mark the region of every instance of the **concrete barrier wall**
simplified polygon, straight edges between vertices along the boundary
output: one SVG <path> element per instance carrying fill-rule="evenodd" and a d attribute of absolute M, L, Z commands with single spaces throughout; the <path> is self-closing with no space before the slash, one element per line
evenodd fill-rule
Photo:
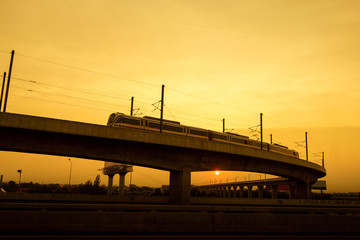
<path fill-rule="evenodd" d="M 2 212 L 0 220 L 0 233 L 4 235 L 7 234 L 106 234 L 173 233 L 190 233 L 199 234 L 226 233 L 249 234 L 254 233 L 259 234 L 263 233 L 280 234 L 350 234 L 359 234 L 360 219 L 360 215 L 323 215 L 301 214 L 271 214 L 267 213 L 263 214 L 259 213 L 255 214 L 237 213 L 213 213 L 201 212 L 197 213 L 155 212 L 68 212 L 54 212 L 46 211 L 34 212 L 28 211 L 20 212 L 9 211 Z"/>
<path fill-rule="evenodd" d="M 170 205 L 110 203 L 48 202 L 8 202 L 4 199 L 0 203 L 0 235 L 23 234 L 129 234 L 170 233 L 203 234 L 330 234 L 360 234 L 360 208 L 358 204 L 326 203 L 307 201 L 292 201 L 293 205 L 276 202 L 272 200 L 266 204 L 262 201 L 249 202 L 245 205 Z"/>

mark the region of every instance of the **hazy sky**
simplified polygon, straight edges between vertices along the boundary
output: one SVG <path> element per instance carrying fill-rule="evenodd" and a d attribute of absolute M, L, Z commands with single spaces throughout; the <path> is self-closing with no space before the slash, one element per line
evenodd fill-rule
<path fill-rule="evenodd" d="M 259 124 L 259 112 L 264 113 L 265 140 L 269 142 L 269 133 L 274 134 L 274 141 L 297 149 L 304 156 L 304 148 L 296 148 L 295 142 L 304 141 L 304 132 L 309 131 L 310 151 L 310 160 L 319 163 L 319 157 L 313 157 L 314 153 L 325 151 L 328 187 L 329 191 L 360 191 L 360 180 L 357 176 L 360 163 L 357 151 L 360 124 L 360 1 L 342 0 L 253 1 L 233 0 L 146 0 L 82 1 L 0 0 L 1 11 L 0 20 L 0 73 L 8 71 L 11 50 L 16 50 L 7 110 L 9 112 L 105 124 L 109 114 L 116 111 L 129 113 L 131 96 L 135 97 L 135 108 L 139 108 L 142 115 L 159 116 L 152 105 L 160 100 L 161 85 L 165 83 L 165 117 L 189 125 L 222 131 L 222 119 L 226 118 L 226 127 L 242 134 L 252 135 L 248 129 Z M 24 181 L 55 182 L 67 183 L 69 164 L 68 158 L 4 152 L 0 152 L 1 166 L 0 171 L 5 181 L 18 179 L 16 169 L 23 168 Z M 102 162 L 73 159 L 74 183 L 95 179 Z M 133 182 L 140 185 L 149 184 L 156 186 L 168 183 L 168 172 L 135 168 Z M 215 178 L 214 173 L 193 174 L 193 184 L 203 183 Z M 218 177 L 226 181 L 248 177 L 246 173 L 224 173 Z M 249 177 L 258 179 L 260 174 L 254 173 Z"/>

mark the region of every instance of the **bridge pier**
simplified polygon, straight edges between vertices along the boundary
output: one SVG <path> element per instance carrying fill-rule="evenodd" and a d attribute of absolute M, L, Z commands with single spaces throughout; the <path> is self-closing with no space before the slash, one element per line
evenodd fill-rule
<path fill-rule="evenodd" d="M 297 182 L 296 185 L 295 194 L 295 198 L 300 199 L 309 199 L 311 196 L 311 191 L 309 182 Z"/>
<path fill-rule="evenodd" d="M 252 197 L 252 190 L 253 186 L 247 186 L 248 190 L 248 198 L 251 199 Z"/>
<path fill-rule="evenodd" d="M 113 182 L 114 174 L 110 174 L 109 176 L 108 174 L 108 185 L 107 194 L 108 196 L 112 196 L 113 184 Z"/>
<path fill-rule="evenodd" d="M 227 198 L 231 198 L 232 191 L 230 186 L 228 186 L 227 189 Z"/>
<path fill-rule="evenodd" d="M 222 189 L 222 197 L 226 198 L 227 194 L 227 191 L 225 185 Z"/>
<path fill-rule="evenodd" d="M 263 187 L 265 186 L 261 185 L 256 186 L 258 187 L 258 197 L 259 199 L 263 198 Z"/>
<path fill-rule="evenodd" d="M 244 186 L 239 186 L 239 196 L 240 198 L 244 198 Z"/>
<path fill-rule="evenodd" d="M 273 185 L 271 186 L 272 190 L 272 199 L 277 199 L 277 195 L 278 185 Z"/>
<path fill-rule="evenodd" d="M 289 186 L 289 199 L 294 199 L 295 197 L 295 190 L 296 192 L 295 184 L 291 184 L 287 185 Z"/>
<path fill-rule="evenodd" d="M 190 204 L 191 181 L 191 171 L 188 169 L 184 169 L 179 171 L 171 170 L 170 172 L 170 176 L 169 203 L 172 204 L 181 205 L 185 205 Z"/>
<path fill-rule="evenodd" d="M 233 186 L 233 193 L 232 197 L 235 198 L 237 198 L 237 186 Z"/>
<path fill-rule="evenodd" d="M 126 172 L 124 173 L 120 173 L 119 176 L 119 190 L 118 195 L 122 197 L 123 197 L 125 192 L 124 190 L 125 182 L 125 178 Z"/>

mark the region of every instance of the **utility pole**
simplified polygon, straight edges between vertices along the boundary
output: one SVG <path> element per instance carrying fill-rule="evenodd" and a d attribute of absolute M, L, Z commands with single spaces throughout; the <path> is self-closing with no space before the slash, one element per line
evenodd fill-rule
<path fill-rule="evenodd" d="M 163 85 L 162 86 L 161 102 L 161 107 L 160 122 L 160 133 L 162 133 L 163 127 L 163 114 L 164 98 L 164 90 L 165 86 Z"/>
<path fill-rule="evenodd" d="M 134 97 L 132 97 L 131 100 L 131 105 L 130 116 L 133 116 L 133 107 Z"/>
<path fill-rule="evenodd" d="M 223 133 L 225 133 L 225 119 L 223 118 L 222 122 L 223 120 Z"/>
<path fill-rule="evenodd" d="M 2 108 L 2 103 L 4 90 L 6 77 L 6 72 L 4 72 L 3 79 L 2 88 L 1 92 L 0 105 L 0 113 Z"/>
<path fill-rule="evenodd" d="M 261 142 L 261 150 L 263 150 L 263 125 L 262 118 L 263 114 L 261 112 L 260 115 L 260 128 Z"/>
<path fill-rule="evenodd" d="M 10 63 L 9 72 L 8 79 L 7 88 L 5 96 L 5 100 L 4 105 L 3 112 L 6 112 L 7 101 L 9 90 L 11 76 L 13 61 L 15 51 L 13 50 L 12 50 Z"/>
<path fill-rule="evenodd" d="M 272 134 L 270 134 L 270 144 L 272 144 Z"/>
<path fill-rule="evenodd" d="M 308 134 L 309 133 L 305 132 L 305 136 L 306 150 L 306 161 L 308 161 L 308 141 L 307 136 Z"/>

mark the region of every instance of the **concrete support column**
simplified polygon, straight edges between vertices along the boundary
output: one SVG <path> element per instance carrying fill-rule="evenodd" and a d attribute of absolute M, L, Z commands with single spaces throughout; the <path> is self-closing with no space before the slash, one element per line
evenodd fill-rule
<path fill-rule="evenodd" d="M 295 198 L 300 199 L 309 199 L 310 197 L 311 190 L 310 189 L 310 185 L 311 184 L 302 182 L 298 182 L 296 183 Z"/>
<path fill-rule="evenodd" d="M 252 190 L 253 186 L 247 186 L 248 188 L 248 198 L 251 199 L 252 197 Z"/>
<path fill-rule="evenodd" d="M 259 200 L 261 198 L 263 198 L 263 187 L 265 186 L 261 185 L 256 186 L 258 187 L 258 196 Z"/>
<path fill-rule="evenodd" d="M 206 196 L 210 196 L 208 195 L 213 192 L 212 189 L 206 189 L 205 192 Z"/>
<path fill-rule="evenodd" d="M 120 174 L 119 181 L 119 190 L 118 195 L 122 197 L 124 196 L 124 191 L 125 193 L 124 189 L 125 183 L 125 178 L 126 172 L 124 173 L 120 173 L 119 176 Z"/>
<path fill-rule="evenodd" d="M 230 198 L 231 198 L 231 195 L 232 191 L 230 185 L 227 189 L 227 197 Z"/>
<path fill-rule="evenodd" d="M 277 199 L 277 192 L 278 186 L 276 185 L 272 185 L 272 199 Z"/>
<path fill-rule="evenodd" d="M 295 198 L 295 192 L 296 188 L 294 184 L 290 184 L 288 185 L 289 187 L 289 199 L 291 199 Z"/>
<path fill-rule="evenodd" d="M 113 181 L 113 179 L 114 175 L 112 174 L 113 175 L 108 175 L 108 185 L 107 194 L 108 196 L 112 196 Z"/>
<path fill-rule="evenodd" d="M 222 197 L 226 197 L 227 196 L 227 192 L 226 187 L 223 187 L 222 192 Z"/>
<path fill-rule="evenodd" d="M 244 186 L 239 186 L 239 196 L 240 198 L 244 198 Z"/>
<path fill-rule="evenodd" d="M 233 186 L 233 193 L 232 197 L 235 198 L 237 198 L 237 190 L 236 192 L 237 186 Z"/>
<path fill-rule="evenodd" d="M 184 169 L 179 171 L 171 170 L 170 172 L 170 176 L 169 203 L 172 204 L 185 205 L 190 204 L 191 181 L 191 174 L 190 170 L 186 169 Z"/>

